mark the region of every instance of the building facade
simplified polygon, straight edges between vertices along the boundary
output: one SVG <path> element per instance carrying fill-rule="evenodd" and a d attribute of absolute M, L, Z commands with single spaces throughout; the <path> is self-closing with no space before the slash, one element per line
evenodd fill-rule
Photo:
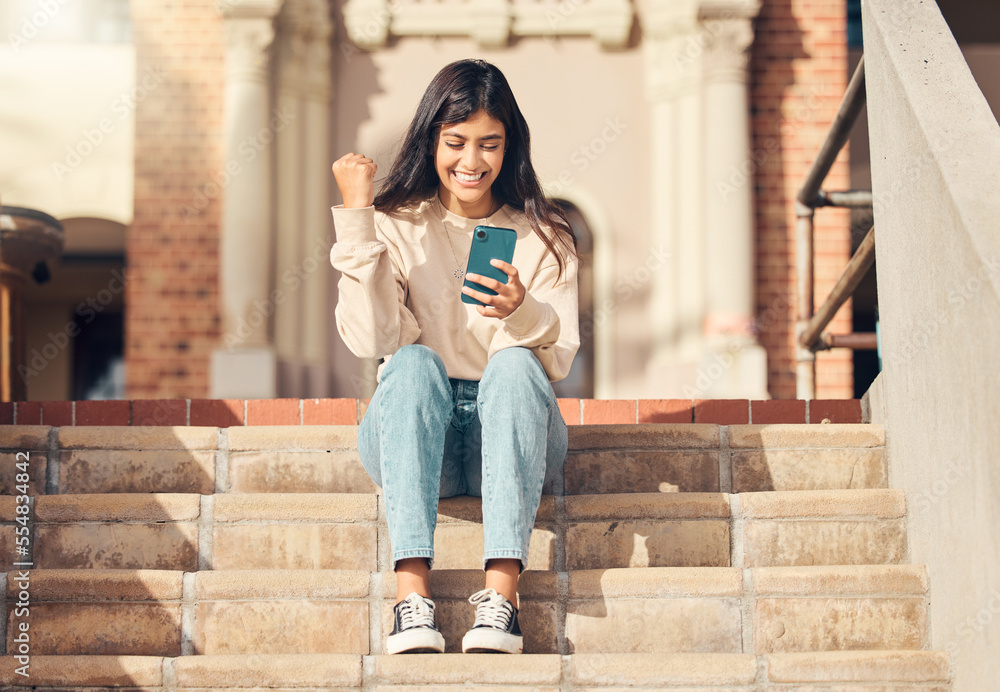
<path fill-rule="evenodd" d="M 360 362 L 341 344 L 332 318 L 337 279 L 326 258 L 334 236 L 328 206 L 340 202 L 329 164 L 346 151 L 363 151 L 386 171 L 423 89 L 438 69 L 451 60 L 473 56 L 493 61 L 506 73 L 532 130 L 533 159 L 547 192 L 568 208 L 581 239 L 581 329 L 585 343 L 563 395 L 605 398 L 794 398 L 795 222 L 794 198 L 837 110 L 848 79 L 846 5 L 838 0 L 629 2 L 625 0 L 534 2 L 387 0 L 204 0 L 181 3 L 91 0 L 93 16 L 119 17 L 117 50 L 130 60 L 108 60 L 130 75 L 119 91 L 133 95 L 118 107 L 132 131 L 112 132 L 130 143 L 131 151 L 113 151 L 106 143 L 57 181 L 51 166 L 66 140 L 100 127 L 102 108 L 111 111 L 117 89 L 101 97 L 84 117 L 64 107 L 60 148 L 32 163 L 39 175 L 19 184 L 10 169 L 0 170 L 3 203 L 39 207 L 67 223 L 67 239 L 107 237 L 91 254 L 95 273 L 122 271 L 124 289 L 98 315 L 118 315 L 123 336 L 118 395 L 132 398 L 365 396 L 373 386 L 374 364 Z M 850 220 L 845 212 L 820 211 L 816 232 L 816 297 L 823 299 L 851 253 Z M 103 289 L 97 280 L 64 286 L 55 298 L 41 285 L 29 297 L 47 317 L 29 328 L 29 353 Z M 29 384 L 29 398 L 82 398 L 80 386 L 64 384 L 82 364 L 78 338 Z M 818 355 L 818 397 L 850 397 L 853 391 L 851 352 L 833 351 Z M 102 151 L 131 184 L 92 184 L 114 202 L 84 209 L 79 192 Z M 52 50 L 41 28 L 10 60 Z M 846 151 L 826 181 L 831 190 L 850 186 Z M 104 78 L 101 65 L 69 78 L 81 85 Z M 35 0 L 2 18 L 9 28 L 39 3 Z M 832 331 L 851 331 L 848 306 L 831 326 Z"/>

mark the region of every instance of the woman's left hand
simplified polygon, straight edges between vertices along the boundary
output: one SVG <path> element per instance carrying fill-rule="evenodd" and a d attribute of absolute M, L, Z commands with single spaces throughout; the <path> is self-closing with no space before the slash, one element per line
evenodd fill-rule
<path fill-rule="evenodd" d="M 508 282 L 504 284 L 494 279 L 477 274 L 472 273 L 465 275 L 468 280 L 495 291 L 497 295 L 491 295 L 463 286 L 463 293 L 487 305 L 481 306 L 476 306 L 477 311 L 484 316 L 502 319 L 510 315 L 523 302 L 526 290 L 519 278 L 517 269 L 513 265 L 498 259 L 493 259 L 491 265 L 500 269 L 508 275 Z"/>

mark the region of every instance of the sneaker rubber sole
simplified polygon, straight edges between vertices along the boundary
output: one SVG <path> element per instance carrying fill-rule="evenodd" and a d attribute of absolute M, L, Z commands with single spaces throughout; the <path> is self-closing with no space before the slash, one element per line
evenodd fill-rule
<path fill-rule="evenodd" d="M 468 631 L 463 639 L 463 653 L 496 653 L 519 654 L 523 652 L 523 637 L 512 634 L 488 627 L 478 627 Z"/>
<path fill-rule="evenodd" d="M 386 648 L 387 654 L 413 653 L 443 653 L 445 649 L 445 641 L 443 636 L 440 632 L 423 627 L 409 629 L 387 637 Z"/>

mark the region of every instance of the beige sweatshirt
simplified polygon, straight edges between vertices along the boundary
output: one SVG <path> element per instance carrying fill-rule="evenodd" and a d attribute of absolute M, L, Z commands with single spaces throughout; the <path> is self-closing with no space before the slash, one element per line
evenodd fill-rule
<path fill-rule="evenodd" d="M 576 258 L 571 258 L 557 284 L 558 263 L 530 227 L 524 215 L 506 205 L 487 220 L 463 218 L 445 209 L 436 195 L 413 210 L 386 215 L 370 207 L 357 209 L 333 208 L 336 241 L 331 252 L 331 265 L 342 273 L 339 283 L 339 298 L 335 313 L 338 330 L 349 349 L 359 358 L 388 358 L 403 346 L 414 343 L 426 345 L 442 358 L 449 377 L 479 381 L 489 357 L 501 349 L 518 346 L 529 348 L 541 362 L 551 382 L 566 378 L 579 344 Z M 523 303 L 505 319 L 479 315 L 475 306 L 461 302 L 463 280 L 455 272 L 465 270 L 473 232 L 476 225 L 493 225 L 518 231 L 513 262 L 526 289 Z"/>

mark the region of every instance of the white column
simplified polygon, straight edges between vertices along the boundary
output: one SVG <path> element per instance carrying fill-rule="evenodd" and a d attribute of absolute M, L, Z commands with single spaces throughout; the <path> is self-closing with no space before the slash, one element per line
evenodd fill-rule
<path fill-rule="evenodd" d="M 750 156 L 745 53 L 753 39 L 750 20 L 760 10 L 757 0 L 733 0 L 725 5 L 691 0 L 654 5 L 642 15 L 651 128 L 652 166 L 652 243 L 670 252 L 670 262 L 654 275 L 650 321 L 655 325 L 653 351 L 647 370 L 651 390 L 662 396 L 694 397 L 766 397 L 766 360 L 752 333 L 754 307 L 752 182 L 720 191 L 717 181 L 729 181 L 732 171 L 741 171 Z"/>
<path fill-rule="evenodd" d="M 700 369 L 714 373 L 706 395 L 739 398 L 767 398 L 766 352 L 757 343 L 754 331 L 755 298 L 754 265 L 753 169 L 755 160 L 750 143 L 749 111 L 747 89 L 747 51 L 754 39 L 750 16 L 738 16 L 728 13 L 719 18 L 707 18 L 704 23 L 707 37 L 704 65 L 704 101 L 705 105 L 704 138 L 704 227 L 708 251 L 705 266 L 706 290 L 706 310 L 704 328 L 707 350 Z"/>
<path fill-rule="evenodd" d="M 272 222 L 270 143 L 273 137 L 268 89 L 270 63 L 268 49 L 274 37 L 273 20 L 280 0 L 225 0 L 219 4 L 225 19 L 226 71 L 224 131 L 226 165 L 231 177 L 224 199 L 220 251 L 220 299 L 223 331 L 219 350 L 212 354 L 210 396 L 217 398 L 272 398 L 276 391 L 275 355 L 270 340 L 270 319 L 274 310 L 270 281 L 271 226 Z"/>
<path fill-rule="evenodd" d="M 278 19 L 278 35 L 276 43 L 276 107 L 288 123 L 276 136 L 276 224 L 274 276 L 277 295 L 274 324 L 274 344 L 278 361 L 278 396 L 301 398 L 304 383 L 300 360 L 300 348 L 303 326 L 303 302 L 302 259 L 304 244 L 304 216 L 307 209 L 302 188 L 306 177 L 303 160 L 307 149 L 304 139 L 304 103 L 306 88 L 306 60 L 309 14 L 303 0 L 286 0 Z"/>
<path fill-rule="evenodd" d="M 707 265 L 708 295 L 708 330 L 747 333 L 754 310 L 752 186 L 753 159 L 750 145 L 746 75 L 746 50 L 752 41 L 753 33 L 748 19 L 711 20 L 715 27 L 705 63 L 705 168 L 706 196 L 705 211 L 706 233 L 709 247 L 727 251 L 715 253 Z"/>
<path fill-rule="evenodd" d="M 702 208 L 701 95 L 701 70 L 702 48 L 698 41 L 698 0 L 656 5 L 642 15 L 647 77 L 647 97 L 650 103 L 651 189 L 651 246 L 670 255 L 665 265 L 653 272 L 652 295 L 649 305 L 654 342 L 648 369 L 651 390 L 679 396 L 680 385 L 689 379 L 690 362 L 698 360 L 701 346 L 701 323 L 704 307 Z"/>
<path fill-rule="evenodd" d="M 329 265 L 329 250 L 332 243 L 332 223 L 330 213 L 330 102 L 332 91 L 332 73 L 330 41 L 333 29 L 326 0 L 314 0 L 306 62 L 307 77 L 304 126 L 305 138 L 303 186 L 304 200 L 303 313 L 303 324 L 300 355 L 305 369 L 305 396 L 322 397 L 330 395 L 330 374 L 327 359 L 327 331 L 331 315 L 328 305 L 332 274 Z"/>

